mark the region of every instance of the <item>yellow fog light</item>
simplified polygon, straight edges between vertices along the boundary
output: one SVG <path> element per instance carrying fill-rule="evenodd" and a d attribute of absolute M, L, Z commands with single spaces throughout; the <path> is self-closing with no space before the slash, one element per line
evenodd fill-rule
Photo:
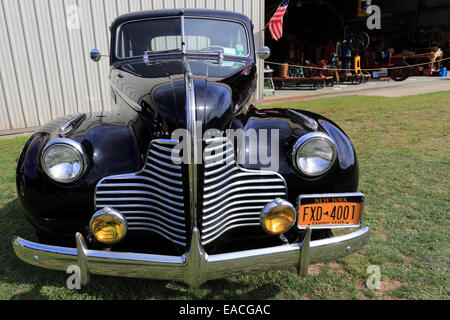
<path fill-rule="evenodd" d="M 285 200 L 277 198 L 265 206 L 261 213 L 260 220 L 262 228 L 268 233 L 273 234 L 281 234 L 286 232 L 294 225 L 295 221 L 296 213 L 295 209 L 292 204 Z"/>
<path fill-rule="evenodd" d="M 106 244 L 114 244 L 120 241 L 125 237 L 127 229 L 127 224 L 126 220 L 120 213 L 107 207 L 94 214 L 90 222 L 90 228 L 91 232 L 96 239 L 100 242 Z"/>

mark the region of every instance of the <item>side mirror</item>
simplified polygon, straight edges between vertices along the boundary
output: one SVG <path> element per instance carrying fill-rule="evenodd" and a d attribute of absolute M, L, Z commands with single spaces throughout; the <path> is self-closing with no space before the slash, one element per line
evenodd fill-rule
<path fill-rule="evenodd" d="M 264 60 L 268 59 L 271 53 L 270 47 L 269 49 L 267 46 L 262 46 L 264 47 L 261 47 L 259 52 L 258 53 L 259 58 L 263 60 Z"/>
<path fill-rule="evenodd" d="M 90 55 L 91 60 L 95 62 L 99 62 L 102 56 L 102 55 L 98 49 L 95 48 L 91 50 Z"/>

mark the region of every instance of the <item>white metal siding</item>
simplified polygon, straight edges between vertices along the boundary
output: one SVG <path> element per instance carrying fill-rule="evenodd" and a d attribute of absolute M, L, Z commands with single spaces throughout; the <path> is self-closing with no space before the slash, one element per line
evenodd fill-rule
<path fill-rule="evenodd" d="M 264 0 L 258 0 L 35 0 L 0 0 L 0 130 L 16 129 L 39 126 L 62 115 L 83 112 L 109 110 L 111 106 L 110 92 L 108 80 L 109 68 L 109 59 L 103 59 L 98 63 L 90 62 L 89 53 L 92 48 L 97 48 L 103 53 L 109 53 L 110 24 L 118 16 L 125 13 L 146 10 L 181 8 L 206 8 L 239 12 L 251 17 L 255 27 L 255 43 L 257 51 L 264 41 Z M 261 99 L 263 95 L 263 78 L 259 77 L 257 98 Z M 263 62 L 259 61 L 259 70 L 263 69 Z M 73 24 L 74 18 L 78 16 L 78 23 Z"/>

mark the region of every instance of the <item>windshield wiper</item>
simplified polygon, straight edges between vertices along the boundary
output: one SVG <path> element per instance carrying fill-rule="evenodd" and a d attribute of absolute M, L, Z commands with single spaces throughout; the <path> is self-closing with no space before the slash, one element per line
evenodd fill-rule
<path fill-rule="evenodd" d="M 181 49 L 177 48 L 175 49 L 164 50 L 154 51 L 147 51 L 151 54 L 158 54 L 165 53 L 180 52 L 181 54 Z"/>
<path fill-rule="evenodd" d="M 218 64 L 222 64 L 224 60 L 224 53 L 221 51 L 217 50 L 205 51 L 201 51 L 197 50 L 195 51 L 191 51 L 186 53 L 186 54 L 196 56 L 210 56 L 217 57 L 217 62 Z M 168 54 L 173 53 L 182 54 L 182 52 L 178 49 L 170 49 L 172 50 L 150 51 L 145 51 L 143 57 L 143 61 L 148 64 L 150 62 L 150 58 L 156 56 L 163 54 Z"/>

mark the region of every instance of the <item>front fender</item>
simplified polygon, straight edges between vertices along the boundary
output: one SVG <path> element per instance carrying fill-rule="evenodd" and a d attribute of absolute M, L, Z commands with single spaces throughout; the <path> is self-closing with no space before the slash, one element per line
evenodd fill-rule
<path fill-rule="evenodd" d="M 239 115 L 234 119 L 232 129 L 242 129 L 245 133 L 251 130 L 259 131 L 263 129 L 269 130 L 278 129 L 279 147 L 278 158 L 271 158 L 279 163 L 277 165 L 268 167 L 259 157 L 256 163 L 245 162 L 240 164 L 243 168 L 258 170 L 271 170 L 276 171 L 284 177 L 288 186 L 288 200 L 295 204 L 299 194 L 357 192 L 359 175 L 358 162 L 354 148 L 350 140 L 343 130 L 330 120 L 320 115 L 310 112 L 301 110 L 276 108 L 270 109 L 258 109 L 251 106 L 248 111 Z M 297 140 L 304 135 L 316 131 L 327 133 L 334 141 L 337 147 L 338 155 L 335 165 L 324 175 L 312 178 L 304 176 L 293 167 L 291 155 L 294 146 Z M 247 148 L 239 148 L 239 158 L 248 160 L 257 153 L 268 154 L 267 150 L 260 150 L 266 146 L 258 143 L 258 150 Z M 276 150 L 271 148 L 271 140 L 270 136 L 267 140 L 269 150 Z"/>
<path fill-rule="evenodd" d="M 19 202 L 22 206 L 27 217 L 39 231 L 60 235 L 72 235 L 86 226 L 95 209 L 93 193 L 99 180 L 110 175 L 129 173 L 139 171 L 143 164 L 143 159 L 151 137 L 146 122 L 139 116 L 125 118 L 117 114 L 91 113 L 78 122 L 68 134 L 60 134 L 59 127 L 73 117 L 66 117 L 55 120 L 37 130 L 25 145 L 18 162 L 16 179 Z M 48 142 L 58 138 L 65 138 L 72 139 L 80 143 L 83 147 L 89 160 L 88 170 L 77 182 L 68 185 L 56 182 L 50 179 L 41 168 L 40 157 L 42 150 Z"/>

